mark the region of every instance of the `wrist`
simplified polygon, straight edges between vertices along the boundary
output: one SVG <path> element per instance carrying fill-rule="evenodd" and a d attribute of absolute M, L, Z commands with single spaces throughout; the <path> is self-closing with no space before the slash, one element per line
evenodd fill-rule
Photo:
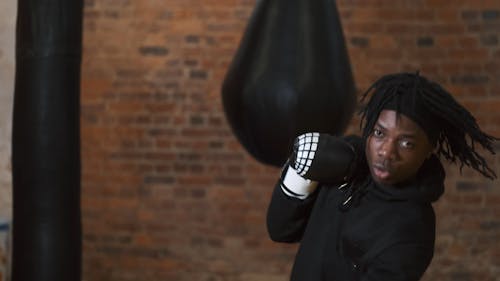
<path fill-rule="evenodd" d="M 304 177 L 300 176 L 294 168 L 288 165 L 287 165 L 286 169 L 283 174 L 281 181 L 281 187 L 284 193 L 289 196 L 301 199 L 307 198 L 310 194 L 314 192 L 318 184 L 318 182 L 303 178 Z"/>

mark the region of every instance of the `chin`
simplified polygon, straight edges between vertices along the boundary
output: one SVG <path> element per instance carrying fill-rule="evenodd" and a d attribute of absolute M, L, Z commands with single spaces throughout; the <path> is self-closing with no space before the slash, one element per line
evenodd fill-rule
<path fill-rule="evenodd" d="M 384 179 L 377 177 L 372 174 L 372 177 L 375 182 L 381 185 L 389 186 L 393 186 L 398 184 L 400 182 L 393 180 L 395 179 L 390 178 L 386 178 Z"/>

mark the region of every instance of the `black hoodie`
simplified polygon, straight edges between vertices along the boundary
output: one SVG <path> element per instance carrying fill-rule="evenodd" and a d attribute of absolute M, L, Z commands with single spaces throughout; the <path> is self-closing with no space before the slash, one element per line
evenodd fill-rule
<path fill-rule="evenodd" d="M 370 175 L 366 176 L 365 180 L 342 188 L 338 185 L 320 184 L 317 190 L 306 199 L 302 200 L 287 196 L 282 190 L 278 181 L 269 206 L 267 222 L 271 239 L 280 242 L 301 242 L 291 275 L 291 281 L 399 281 L 415 281 L 420 279 L 433 258 L 435 235 L 435 214 L 431 204 L 441 196 L 444 190 L 444 170 L 439 160 L 435 157 L 431 157 L 422 166 L 415 179 L 397 188 L 378 185 L 372 180 Z"/>

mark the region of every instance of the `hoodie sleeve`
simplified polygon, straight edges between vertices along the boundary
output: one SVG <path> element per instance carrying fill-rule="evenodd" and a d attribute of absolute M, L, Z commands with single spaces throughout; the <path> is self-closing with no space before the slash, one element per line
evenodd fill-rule
<path fill-rule="evenodd" d="M 287 195 L 281 187 L 281 180 L 275 186 L 267 212 L 267 229 L 270 237 L 273 241 L 280 242 L 286 242 L 290 243 L 295 242 L 299 242 L 301 239 L 311 212 L 314 203 L 317 196 L 317 190 L 315 192 L 305 199 L 301 199 L 293 197 Z"/>
<path fill-rule="evenodd" d="M 309 169 L 309 174 L 303 176 L 304 179 L 294 180 L 288 180 L 289 171 L 288 164 L 286 164 L 279 181 L 275 186 L 267 212 L 267 228 L 271 239 L 278 242 L 300 242 L 308 221 L 313 206 L 322 184 L 331 183 L 341 184 L 349 177 L 351 173 L 357 172 L 356 159 L 365 160 L 363 140 L 358 136 L 339 137 L 322 134 L 311 166 Z M 303 182 L 305 179 L 316 182 L 320 182 L 317 189 L 307 184 L 298 184 L 308 188 L 297 188 L 297 182 Z"/>

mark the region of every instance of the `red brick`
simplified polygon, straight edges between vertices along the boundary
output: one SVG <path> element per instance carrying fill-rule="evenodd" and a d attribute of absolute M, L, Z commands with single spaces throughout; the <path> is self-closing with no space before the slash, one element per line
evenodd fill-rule
<path fill-rule="evenodd" d="M 281 168 L 263 165 L 252 158 L 234 136 L 224 115 L 220 93 L 220 87 L 243 34 L 245 26 L 256 4 L 256 0 L 157 1 L 94 0 L 86 2 L 82 73 L 82 208 L 84 227 L 84 279 L 97 281 L 176 280 L 214 280 L 287 279 L 297 245 L 280 245 L 269 240 L 265 228 L 265 209 Z M 500 94 L 500 84 L 497 80 L 500 52 L 493 40 L 484 40 L 497 33 L 497 21 L 484 16 L 485 12 L 500 10 L 499 0 L 457 0 L 394 1 L 390 0 L 337 0 L 359 94 L 382 74 L 420 69 L 423 74 L 438 81 L 477 116 L 478 122 L 489 133 L 500 136 L 500 104 L 496 101 Z M 436 255 L 423 280 L 496 280 L 492 267 L 498 239 L 494 239 L 500 208 L 497 188 L 471 169 L 466 168 L 461 176 L 457 166 L 445 164 L 448 176 L 445 196 L 436 204 L 438 222 Z M 487 157 L 500 176 L 498 157 Z M 474 183 L 474 188 L 454 188 L 462 182 Z M 356 116 L 348 130 L 359 133 Z M 464 261 L 469 261 L 469 267 L 463 268 Z"/>
<path fill-rule="evenodd" d="M 454 50 L 449 50 L 448 52 L 450 56 L 451 59 L 458 61 L 462 60 L 469 61 L 476 61 L 480 60 L 484 61 L 488 60 L 489 56 L 489 51 L 484 49 L 456 49 Z"/>

